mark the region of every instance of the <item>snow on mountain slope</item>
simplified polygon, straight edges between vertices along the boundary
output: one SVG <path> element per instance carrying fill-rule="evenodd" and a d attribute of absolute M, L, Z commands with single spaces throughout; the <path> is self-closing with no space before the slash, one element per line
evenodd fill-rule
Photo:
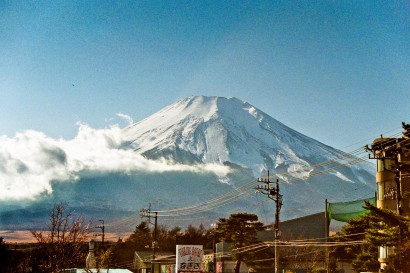
<path fill-rule="evenodd" d="M 269 198 L 264 198 L 253 190 L 258 184 L 255 178 L 266 176 L 268 170 L 279 178 L 281 182 L 280 190 L 284 200 L 284 205 L 281 211 L 281 219 L 285 220 L 323 211 L 325 198 L 331 202 L 348 201 L 372 196 L 375 189 L 374 168 L 366 164 L 342 165 L 356 159 L 338 150 L 332 148 L 289 128 L 252 105 L 235 98 L 193 96 L 175 103 L 141 121 L 123 129 L 118 136 L 120 148 L 127 150 L 127 155 L 132 154 L 132 150 L 150 159 L 166 158 L 172 162 L 192 164 L 203 163 L 214 163 L 229 166 L 231 173 L 220 176 L 214 172 L 167 171 L 149 172 L 140 169 L 130 172 L 115 172 L 93 176 L 82 177 L 74 183 L 54 183 L 52 193 L 30 203 L 15 202 L 4 207 L 0 203 L 0 228 L 7 229 L 21 228 L 34 229 L 34 223 L 40 228 L 46 214 L 37 211 L 46 212 L 56 203 L 63 201 L 74 205 L 76 210 L 91 218 L 114 221 L 120 217 L 134 215 L 136 210 L 152 203 L 156 209 L 161 210 L 191 207 L 216 199 L 227 201 L 223 206 L 213 206 L 220 201 L 212 201 L 209 210 L 204 205 L 199 211 L 201 216 L 196 224 L 209 224 L 217 219 L 238 212 L 249 212 L 263 216 L 266 223 L 273 221 L 274 205 Z M 166 221 L 175 221 L 174 224 L 180 226 L 184 220 L 177 217 Z M 187 218 L 184 222 L 188 225 L 193 223 Z M 135 226 L 117 228 L 134 228 Z"/>
<path fill-rule="evenodd" d="M 135 151 L 151 158 L 164 157 L 178 162 L 205 163 L 224 163 L 229 162 L 252 170 L 255 177 L 260 176 L 269 169 L 277 173 L 286 173 L 292 177 L 303 178 L 308 176 L 313 170 L 312 165 L 343 155 L 342 152 L 325 145 L 286 126 L 250 104 L 235 98 L 192 96 L 168 106 L 147 118 L 124 129 L 124 136 Z M 334 172 L 334 175 L 345 181 L 353 179 L 340 172 Z M 354 172 L 355 166 L 350 170 Z M 367 172 L 373 172 L 369 168 Z"/>

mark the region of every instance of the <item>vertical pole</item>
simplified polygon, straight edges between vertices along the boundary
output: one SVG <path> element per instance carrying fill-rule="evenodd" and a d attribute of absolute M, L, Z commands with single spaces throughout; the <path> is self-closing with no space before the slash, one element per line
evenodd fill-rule
<path fill-rule="evenodd" d="M 100 236 L 101 234 L 102 240 L 102 246 L 104 249 L 105 233 L 105 229 L 104 220 L 97 220 L 101 222 L 101 225 L 95 226 L 95 228 L 100 228 L 102 232 L 103 233 L 97 235 Z"/>
<path fill-rule="evenodd" d="M 275 221 L 275 231 L 278 232 L 279 230 L 279 215 L 280 211 L 279 202 L 280 202 L 279 197 L 279 184 L 277 180 L 276 187 L 276 201 L 275 199 L 276 204 Z"/>
<path fill-rule="evenodd" d="M 222 268 L 222 273 L 224 273 L 225 269 L 224 264 L 224 255 L 225 241 L 222 241 L 222 254 L 221 258 Z"/>
<path fill-rule="evenodd" d="M 268 171 L 268 175 L 267 179 L 258 178 L 257 182 L 260 182 L 265 184 L 264 188 L 259 186 L 256 189 L 266 195 L 275 202 L 276 206 L 275 214 L 274 233 L 274 237 L 275 267 L 275 273 L 278 273 L 279 265 L 280 261 L 279 256 L 280 256 L 279 249 L 279 245 L 278 243 L 280 235 L 279 229 L 280 217 L 280 212 L 282 204 L 282 195 L 280 194 L 279 183 L 278 178 L 276 182 L 276 187 L 270 187 L 271 183 L 275 183 L 270 181 L 269 170 Z"/>
<path fill-rule="evenodd" d="M 156 253 L 157 237 L 157 216 L 158 212 L 155 212 L 155 216 L 154 233 L 154 240 L 152 244 L 153 251 L 152 260 L 152 273 L 155 273 L 155 263 Z"/>
<path fill-rule="evenodd" d="M 215 235 L 213 235 L 213 242 L 212 240 L 213 248 L 213 272 L 216 272 L 216 258 L 215 254 L 216 255 L 215 240 Z"/>
<path fill-rule="evenodd" d="M 399 161 L 400 154 L 401 150 L 396 143 L 395 160 L 395 180 L 397 188 L 397 213 L 400 215 L 404 214 L 403 213 L 402 198 L 401 175 L 401 165 Z M 400 247 L 402 244 L 402 240 L 403 230 L 400 226 L 399 233 L 399 243 Z M 400 272 L 403 272 L 403 262 L 405 261 L 401 261 L 400 260 L 399 265 Z"/>
<path fill-rule="evenodd" d="M 102 222 L 102 245 L 104 248 L 105 234 L 105 230 L 104 219 Z"/>
<path fill-rule="evenodd" d="M 402 210 L 403 212 L 402 205 L 402 194 L 400 177 L 401 169 L 400 171 L 400 166 L 398 158 L 399 157 L 399 153 L 396 149 L 395 158 L 395 182 L 397 190 L 396 198 L 397 202 L 397 213 L 400 215 L 402 215 Z"/>
<path fill-rule="evenodd" d="M 329 226 L 330 222 L 329 224 L 328 209 L 328 199 L 325 199 L 325 232 L 326 242 L 328 241 L 329 233 Z"/>
<path fill-rule="evenodd" d="M 155 212 L 155 218 L 153 239 L 152 246 L 152 252 L 151 269 L 151 273 L 154 273 L 155 269 L 155 263 L 154 263 L 156 256 L 155 257 L 156 252 L 157 242 L 157 222 L 158 212 Z M 150 220 L 151 220 L 152 213 L 151 210 L 151 202 L 148 209 L 143 209 L 140 211 L 142 216 L 148 218 L 148 223 L 151 224 L 152 224 Z"/>
<path fill-rule="evenodd" d="M 279 199 L 279 182 L 277 179 L 276 188 L 276 197 L 275 201 L 276 203 L 275 222 L 275 273 L 278 273 L 279 259 L 278 243 L 279 231 L 279 218 L 280 208 L 279 204 L 280 200 Z"/>
<path fill-rule="evenodd" d="M 275 263 L 275 273 L 278 273 L 278 264 L 279 260 L 278 251 L 277 237 L 277 233 L 275 230 L 275 236 L 274 247 Z"/>
<path fill-rule="evenodd" d="M 326 243 L 328 242 L 329 232 L 329 226 L 330 224 L 328 214 L 328 199 L 325 199 L 325 213 L 324 217 L 325 223 L 325 241 Z M 325 255 L 327 272 L 329 272 L 329 262 L 330 258 L 329 253 L 329 246 L 326 244 L 325 251 Z"/>
<path fill-rule="evenodd" d="M 213 241 L 212 239 L 213 249 L 213 272 L 216 273 L 217 271 L 217 261 L 216 257 L 217 249 L 215 238 L 215 231 L 218 227 L 218 224 L 216 223 L 212 223 L 211 225 L 212 233 Z"/>

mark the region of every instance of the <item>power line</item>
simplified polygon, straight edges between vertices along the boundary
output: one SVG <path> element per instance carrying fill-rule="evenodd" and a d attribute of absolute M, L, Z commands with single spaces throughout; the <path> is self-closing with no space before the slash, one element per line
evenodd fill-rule
<path fill-rule="evenodd" d="M 257 182 L 263 183 L 266 185 L 262 186 L 259 185 L 255 188 L 263 194 L 267 195 L 269 199 L 273 200 L 274 201 L 276 205 L 275 218 L 274 228 L 275 232 L 274 250 L 275 254 L 275 273 L 278 273 L 279 259 L 278 243 L 279 237 L 279 231 L 280 215 L 280 211 L 283 203 L 282 202 L 282 197 L 284 197 L 280 194 L 279 183 L 279 179 L 275 182 L 271 182 L 269 178 L 269 170 L 268 172 L 268 177 L 264 179 L 258 178 Z M 271 183 L 275 184 L 276 186 L 275 187 L 271 187 Z"/>
<path fill-rule="evenodd" d="M 315 176 L 319 175 L 343 168 L 352 165 L 361 163 L 369 159 L 367 156 L 362 156 L 365 152 L 363 148 L 347 153 L 343 152 L 343 153 L 327 161 L 322 162 L 292 171 L 274 174 L 274 177 L 280 178 L 281 177 L 286 179 L 278 183 L 290 183 L 301 180 L 306 180 Z M 212 210 L 219 207 L 226 205 L 247 197 L 253 193 L 255 180 L 246 182 L 233 190 L 209 200 L 194 205 L 172 209 L 166 210 L 161 210 L 155 211 L 158 213 L 158 217 L 178 217 L 195 214 Z M 113 224 L 128 224 L 133 221 L 136 221 L 136 215 L 132 215 Z M 285 178 L 301 172 L 303 171 L 310 172 L 307 176 L 287 178 Z M 322 168 L 323 169 L 312 172 L 312 170 Z M 397 133 L 392 136 L 398 135 L 401 133 Z"/>

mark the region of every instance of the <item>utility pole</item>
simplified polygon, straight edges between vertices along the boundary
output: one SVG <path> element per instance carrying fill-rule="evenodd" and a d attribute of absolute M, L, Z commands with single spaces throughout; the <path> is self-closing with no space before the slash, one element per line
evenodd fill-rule
<path fill-rule="evenodd" d="M 274 247 L 275 257 L 275 273 L 278 273 L 279 259 L 278 242 L 280 238 L 279 224 L 280 222 L 280 211 L 283 204 L 283 197 L 280 193 L 279 186 L 279 181 L 277 178 L 276 182 L 271 182 L 269 178 L 269 170 L 267 178 L 258 178 L 257 182 L 266 184 L 263 186 L 259 185 L 255 188 L 257 190 L 275 202 L 276 206 L 275 217 L 274 229 L 275 235 L 275 243 Z M 274 186 L 270 184 L 276 184 Z"/>
<path fill-rule="evenodd" d="M 213 237 L 212 235 L 213 239 L 212 243 L 213 247 L 213 272 L 216 273 L 216 248 L 215 235 L 214 230 L 218 228 L 218 223 L 212 223 L 211 226 Z"/>
<path fill-rule="evenodd" d="M 155 260 L 156 248 L 158 247 L 157 236 L 157 220 L 158 212 L 155 212 L 155 216 L 153 217 L 155 217 L 154 228 L 154 240 L 152 245 L 153 251 L 153 260 Z"/>
<path fill-rule="evenodd" d="M 105 231 L 105 229 L 104 220 L 98 220 L 103 224 L 95 226 L 95 228 L 97 228 L 101 229 L 102 233 L 100 234 L 97 234 L 97 236 L 101 236 L 100 235 L 102 236 L 102 246 L 104 247 Z"/>
<path fill-rule="evenodd" d="M 410 162 L 409 158 L 410 144 L 410 125 L 402 122 L 403 130 L 404 128 L 403 137 L 399 138 L 394 137 L 388 138 L 381 137 L 374 140 L 371 146 L 367 145 L 363 148 L 373 155 L 369 155 L 369 159 L 377 159 L 377 167 L 376 184 L 378 189 L 377 194 L 377 201 L 376 206 L 380 208 L 396 211 L 398 215 L 403 215 L 407 216 L 410 214 L 409 205 L 410 201 L 408 195 L 410 191 L 410 181 L 408 177 L 410 170 Z M 379 259 L 381 268 L 384 269 L 388 268 L 389 254 L 386 258 Z M 409 268 L 405 268 L 406 265 L 400 262 L 398 266 L 402 272 L 409 272 Z M 400 227 L 399 234 L 399 246 L 403 245 L 402 238 L 403 231 Z M 396 200 L 396 208 L 389 202 Z M 383 246 L 388 252 L 389 246 Z"/>
<path fill-rule="evenodd" d="M 394 163 L 394 169 L 388 171 L 395 174 L 394 181 L 395 187 L 394 189 L 390 189 L 386 192 L 384 192 L 384 196 L 382 196 L 382 200 L 394 198 L 396 201 L 396 211 L 398 215 L 403 215 L 403 188 L 402 182 L 403 164 L 401 161 L 403 154 L 401 146 L 405 141 L 398 139 L 387 139 L 385 142 L 382 135 L 378 144 L 370 147 L 367 145 L 363 148 L 367 151 L 373 153 L 372 157 L 369 153 L 369 159 L 375 159 L 379 161 L 383 164 L 383 168 L 388 169 L 384 166 L 385 164 L 385 160 L 392 160 Z"/>
<path fill-rule="evenodd" d="M 155 273 L 154 270 L 155 270 L 155 266 L 154 262 L 156 257 L 156 249 L 158 248 L 157 235 L 157 222 L 158 212 L 151 212 L 151 207 L 150 205 L 149 209 L 142 209 L 141 208 L 140 213 L 142 217 L 147 217 L 149 223 L 154 225 L 154 233 L 152 245 L 152 256 L 151 269 L 151 273 Z M 154 223 L 151 223 L 150 220 L 152 216 L 156 219 L 155 220 Z"/>

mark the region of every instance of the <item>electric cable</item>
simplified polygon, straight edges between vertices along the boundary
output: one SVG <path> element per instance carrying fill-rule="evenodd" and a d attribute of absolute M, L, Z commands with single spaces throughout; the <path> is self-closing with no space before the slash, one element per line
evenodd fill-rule
<path fill-rule="evenodd" d="M 249 196 L 254 190 L 255 181 L 251 179 L 251 181 L 243 183 L 233 190 L 209 200 L 194 205 L 178 208 L 166 210 L 161 210 L 155 211 L 158 213 L 158 217 L 178 217 L 188 215 L 197 214 L 197 213 L 209 211 L 218 207 L 232 203 Z M 307 180 L 312 177 L 326 173 L 352 165 L 361 163 L 369 159 L 365 156 L 357 157 L 366 152 L 361 148 L 348 153 L 343 152 L 342 155 L 337 156 L 327 161 L 318 163 L 305 168 L 306 169 L 299 169 L 295 171 L 291 171 L 284 173 L 277 173 L 271 176 L 272 177 L 290 176 L 303 170 L 305 171 L 334 164 L 336 166 L 330 166 L 321 170 L 309 173 L 309 175 L 305 177 L 294 177 L 285 181 L 280 181 L 279 184 L 290 183 L 300 180 Z M 120 223 L 126 224 L 134 220 L 136 216 L 132 215 L 126 219 L 118 222 Z M 399 135 L 401 133 L 398 133 L 386 138 L 388 139 Z"/>

